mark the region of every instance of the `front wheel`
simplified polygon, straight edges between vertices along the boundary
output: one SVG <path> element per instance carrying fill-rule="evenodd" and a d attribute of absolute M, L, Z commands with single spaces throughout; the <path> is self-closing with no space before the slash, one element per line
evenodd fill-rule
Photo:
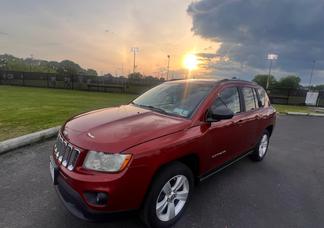
<path fill-rule="evenodd" d="M 168 227 L 176 222 L 182 215 L 187 205 L 190 198 L 193 187 L 193 176 L 191 171 L 188 167 L 183 164 L 179 162 L 175 162 L 163 168 L 158 174 L 153 182 L 144 204 L 141 215 L 144 221 L 148 227 Z"/>
<path fill-rule="evenodd" d="M 252 154 L 251 155 L 251 159 L 255 161 L 261 161 L 265 156 L 267 152 L 269 144 L 269 132 L 266 130 L 265 129 L 261 137 Z"/>

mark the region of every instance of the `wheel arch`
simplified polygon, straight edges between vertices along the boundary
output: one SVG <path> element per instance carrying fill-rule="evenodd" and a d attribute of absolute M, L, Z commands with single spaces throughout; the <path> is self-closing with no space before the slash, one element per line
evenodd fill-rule
<path fill-rule="evenodd" d="M 164 168 L 173 163 L 174 163 L 178 162 L 183 164 L 188 167 L 191 171 L 193 175 L 194 179 L 194 184 L 197 184 L 199 181 L 200 164 L 200 160 L 197 154 L 195 153 L 191 153 L 181 157 L 171 160 L 163 164 L 155 170 L 154 174 L 153 174 L 145 194 L 141 204 L 141 207 L 139 208 L 142 208 L 144 204 L 147 197 L 148 193 L 150 190 L 154 181 L 157 176 Z"/>
<path fill-rule="evenodd" d="M 272 134 L 274 126 L 272 125 L 268 125 L 270 126 L 266 127 L 267 132 L 268 130 L 269 136 L 269 138 Z"/>

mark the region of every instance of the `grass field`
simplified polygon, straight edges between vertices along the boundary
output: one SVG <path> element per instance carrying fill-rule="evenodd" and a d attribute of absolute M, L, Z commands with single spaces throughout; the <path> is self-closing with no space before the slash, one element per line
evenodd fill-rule
<path fill-rule="evenodd" d="M 127 103 L 137 96 L 136 95 L 113 93 L 85 92 L 81 91 L 53 89 L 22 87 L 0 86 L 0 141 L 51 127 L 60 125 L 68 118 L 76 114 L 87 111 L 99 108 L 114 106 Z"/>
<path fill-rule="evenodd" d="M 274 104 L 274 106 L 279 113 L 294 112 L 298 112 L 309 113 L 311 112 L 310 108 L 309 108 L 306 106 L 287 105 L 280 105 Z"/>

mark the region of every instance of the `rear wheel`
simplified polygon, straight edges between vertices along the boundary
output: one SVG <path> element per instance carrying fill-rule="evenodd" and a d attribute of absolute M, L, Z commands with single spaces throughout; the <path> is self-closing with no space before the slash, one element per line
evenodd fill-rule
<path fill-rule="evenodd" d="M 267 152 L 269 143 L 269 132 L 266 130 L 265 129 L 261 137 L 252 154 L 251 155 L 251 159 L 255 161 L 261 161 L 265 156 Z"/>
<path fill-rule="evenodd" d="M 168 227 L 176 222 L 182 215 L 187 205 L 190 198 L 193 187 L 193 176 L 191 171 L 188 167 L 183 164 L 179 162 L 174 162 L 161 170 L 153 181 L 153 183 L 150 189 L 146 199 L 141 213 L 143 220 L 148 227 Z"/>

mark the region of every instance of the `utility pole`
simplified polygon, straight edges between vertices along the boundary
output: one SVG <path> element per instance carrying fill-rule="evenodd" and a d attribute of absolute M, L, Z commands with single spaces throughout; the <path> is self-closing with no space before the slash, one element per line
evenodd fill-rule
<path fill-rule="evenodd" d="M 313 60 L 313 64 L 310 76 L 309 85 L 309 90 L 310 90 L 312 82 L 312 79 L 315 67 L 316 61 L 317 60 Z"/>
<path fill-rule="evenodd" d="M 170 55 L 167 55 L 168 60 L 167 69 L 167 79 L 166 79 L 168 82 L 169 78 L 169 74 L 170 60 Z"/>
<path fill-rule="evenodd" d="M 139 48 L 138 47 L 134 47 L 130 50 L 133 52 L 133 73 L 135 73 L 136 65 L 136 54 L 139 50 Z"/>
<path fill-rule="evenodd" d="M 32 70 L 32 64 L 33 58 L 33 54 L 31 54 L 30 57 L 31 61 L 30 66 L 30 73 Z"/>
<path fill-rule="evenodd" d="M 271 59 L 270 58 L 270 63 L 268 76 L 267 79 L 266 90 L 268 90 L 270 81 L 271 72 L 273 60 Z"/>

